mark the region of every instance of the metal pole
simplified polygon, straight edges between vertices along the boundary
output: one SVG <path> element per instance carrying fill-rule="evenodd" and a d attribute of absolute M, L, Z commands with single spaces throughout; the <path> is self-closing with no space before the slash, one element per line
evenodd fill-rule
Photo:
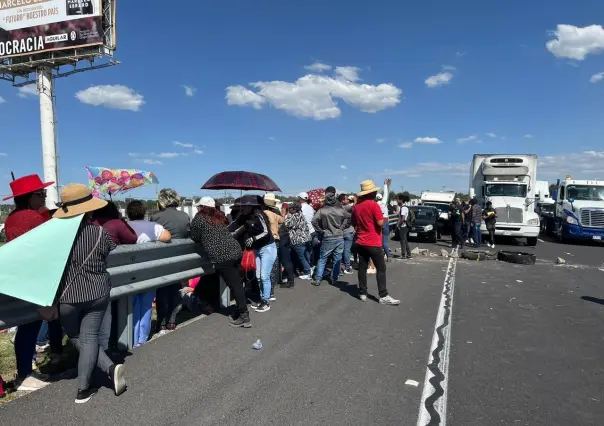
<path fill-rule="evenodd" d="M 37 70 L 37 83 L 40 100 L 41 135 L 42 143 L 43 166 L 44 182 L 53 181 L 55 184 L 47 188 L 46 206 L 50 209 L 56 208 L 56 204 L 59 200 L 58 189 L 57 159 L 55 133 L 55 126 L 53 102 L 52 72 L 51 68 L 42 67 Z"/>

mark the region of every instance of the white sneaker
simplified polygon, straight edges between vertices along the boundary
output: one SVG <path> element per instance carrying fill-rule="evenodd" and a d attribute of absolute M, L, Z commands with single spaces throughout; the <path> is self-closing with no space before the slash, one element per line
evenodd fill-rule
<path fill-rule="evenodd" d="M 46 351 L 50 346 L 48 343 L 46 343 L 42 345 L 36 345 L 36 352 L 38 353 L 42 353 Z"/>
<path fill-rule="evenodd" d="M 365 302 L 367 302 L 367 295 L 360 295 L 359 297 L 360 301 Z"/>
<path fill-rule="evenodd" d="M 376 268 L 370 268 L 367 270 L 367 274 L 376 274 L 377 272 Z"/>
<path fill-rule="evenodd" d="M 381 304 L 390 305 L 400 305 L 400 300 L 396 300 L 389 295 L 379 299 L 379 303 Z"/>
<path fill-rule="evenodd" d="M 18 380 L 16 384 L 17 390 L 18 392 L 29 391 L 35 391 L 45 387 L 50 384 L 40 379 L 41 375 L 34 372 L 23 380 Z"/>
<path fill-rule="evenodd" d="M 495 248 L 495 244 L 492 244 L 491 247 L 492 248 L 494 249 Z"/>
<path fill-rule="evenodd" d="M 300 275 L 298 278 L 302 280 L 310 280 L 311 278 L 311 276 L 309 275 Z"/>

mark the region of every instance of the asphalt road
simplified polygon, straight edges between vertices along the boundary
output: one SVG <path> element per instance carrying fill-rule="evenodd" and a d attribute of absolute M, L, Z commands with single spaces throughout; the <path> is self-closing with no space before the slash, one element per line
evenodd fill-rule
<path fill-rule="evenodd" d="M 136 350 L 126 361 L 130 389 L 118 399 L 106 388 L 85 405 L 74 405 L 75 381 L 65 380 L 0 407 L 0 425 L 75 425 L 270 424 L 415 425 L 422 405 L 422 389 L 449 260 L 438 257 L 423 257 L 408 261 L 397 260 L 389 264 L 388 282 L 391 295 L 402 300 L 400 307 L 381 306 L 372 300 L 365 304 L 356 299 L 356 275 L 344 278 L 353 285 L 311 287 L 308 282 L 299 282 L 294 290 L 279 290 L 271 312 L 252 315 L 254 329 L 232 329 L 223 315 L 216 314 L 189 324 Z M 441 384 L 446 390 L 446 400 L 440 399 L 448 425 L 599 425 L 604 414 L 604 368 L 600 361 L 604 352 L 604 293 L 602 264 L 604 248 L 544 242 L 535 248 L 513 247 L 537 253 L 538 263 L 530 267 L 490 261 L 482 262 L 456 261 L 453 304 L 450 310 L 450 350 L 438 352 L 441 358 L 447 353 L 448 368 Z M 258 337 L 265 347 L 259 352 L 250 348 Z M 563 257 L 568 264 L 555 266 L 556 257 Z M 441 246 L 419 244 L 439 253 Z M 370 290 L 376 295 L 375 279 L 370 277 Z M 404 384 L 408 379 L 419 382 L 418 386 Z"/>

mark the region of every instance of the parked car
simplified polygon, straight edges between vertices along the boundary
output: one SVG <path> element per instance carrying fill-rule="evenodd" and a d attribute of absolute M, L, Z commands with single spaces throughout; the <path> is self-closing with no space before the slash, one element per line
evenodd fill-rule
<path fill-rule="evenodd" d="M 414 206 L 409 208 L 415 213 L 415 222 L 413 227 L 409 229 L 409 239 L 426 239 L 433 243 L 437 242 L 440 233 L 438 220 L 441 212 L 435 207 L 421 205 L 423 206 Z"/>

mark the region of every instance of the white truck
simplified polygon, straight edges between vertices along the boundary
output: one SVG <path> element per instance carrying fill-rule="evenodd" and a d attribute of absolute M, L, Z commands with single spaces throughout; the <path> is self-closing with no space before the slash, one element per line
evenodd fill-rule
<path fill-rule="evenodd" d="M 562 241 L 569 240 L 591 240 L 601 242 L 604 238 L 604 180 L 576 180 L 567 175 L 565 180 L 557 182 L 553 197 L 555 201 L 555 208 L 553 217 L 547 228 Z"/>
<path fill-rule="evenodd" d="M 495 236 L 525 237 L 529 246 L 536 246 L 540 230 L 539 215 L 534 211 L 537 163 L 537 154 L 520 154 L 516 155 L 500 154 L 475 154 L 471 165 L 470 176 L 470 197 L 475 197 L 480 205 L 484 207 L 487 201 L 490 201 L 497 214 Z M 483 222 L 481 228 L 482 234 L 487 234 L 486 226 Z"/>
<path fill-rule="evenodd" d="M 550 186 L 548 181 L 536 181 L 535 192 L 535 197 L 538 203 L 551 204 L 555 203 L 551 196 L 549 189 L 549 185 Z"/>
<path fill-rule="evenodd" d="M 451 203 L 455 198 L 455 192 L 443 192 L 423 191 L 420 197 L 422 205 L 438 208 L 439 214 L 437 233 L 437 237 L 439 240 L 441 235 L 450 233 L 449 215 L 448 211 Z"/>

